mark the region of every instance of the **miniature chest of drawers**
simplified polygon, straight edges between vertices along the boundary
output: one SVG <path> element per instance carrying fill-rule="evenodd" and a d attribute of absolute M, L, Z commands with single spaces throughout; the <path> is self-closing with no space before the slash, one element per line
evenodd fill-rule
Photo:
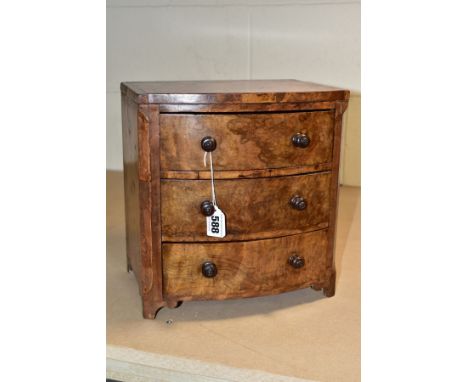
<path fill-rule="evenodd" d="M 154 318 L 161 307 L 178 307 L 183 301 L 238 298 L 268 295 L 309 287 L 323 291 L 326 296 L 333 296 L 335 289 L 334 251 L 342 116 L 347 106 L 349 91 L 295 80 L 246 81 L 156 82 L 129 82 L 121 83 L 125 198 L 127 265 L 137 278 L 145 318 Z M 207 217 L 213 214 L 211 171 L 204 163 L 206 151 L 212 154 L 217 205 L 226 216 L 226 236 L 221 238 L 207 236 Z"/>

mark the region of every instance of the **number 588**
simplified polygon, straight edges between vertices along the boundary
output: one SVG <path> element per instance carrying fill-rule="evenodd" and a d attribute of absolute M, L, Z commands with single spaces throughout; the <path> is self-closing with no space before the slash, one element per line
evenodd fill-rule
<path fill-rule="evenodd" d="M 212 216 L 211 219 L 211 231 L 214 233 L 219 233 L 219 216 Z"/>

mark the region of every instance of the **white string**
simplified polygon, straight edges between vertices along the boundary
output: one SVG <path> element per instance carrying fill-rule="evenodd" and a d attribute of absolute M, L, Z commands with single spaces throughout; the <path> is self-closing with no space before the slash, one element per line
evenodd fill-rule
<path fill-rule="evenodd" d="M 214 173 L 212 157 L 212 153 L 210 152 L 205 152 L 204 157 L 204 164 L 205 168 L 207 166 L 206 161 L 207 154 L 209 155 L 210 163 L 211 184 L 211 189 L 212 201 L 214 206 L 217 207 L 217 203 L 216 199 L 214 183 Z"/>

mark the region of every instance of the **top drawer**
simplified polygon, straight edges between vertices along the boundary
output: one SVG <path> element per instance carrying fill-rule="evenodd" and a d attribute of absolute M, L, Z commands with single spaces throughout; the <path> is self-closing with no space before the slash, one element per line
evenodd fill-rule
<path fill-rule="evenodd" d="M 260 169 L 305 166 L 332 162 L 333 129 L 334 113 L 330 111 L 310 112 L 223 114 L 161 114 L 160 119 L 161 171 L 205 171 L 203 160 L 204 152 L 201 146 L 201 140 L 208 135 L 217 141 L 217 147 L 213 153 L 215 171 Z M 299 147 L 294 144 L 292 138 L 297 134 L 306 134 L 310 143 L 305 147 Z"/>

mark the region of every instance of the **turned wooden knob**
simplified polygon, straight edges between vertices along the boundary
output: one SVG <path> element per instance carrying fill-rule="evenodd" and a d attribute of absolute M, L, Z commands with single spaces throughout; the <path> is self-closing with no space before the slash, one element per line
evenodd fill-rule
<path fill-rule="evenodd" d="M 202 202 L 200 206 L 200 209 L 203 215 L 207 216 L 211 216 L 215 211 L 214 205 L 211 201 L 207 200 L 206 200 Z"/>
<path fill-rule="evenodd" d="M 300 133 L 296 133 L 291 139 L 294 146 L 301 148 L 305 148 L 306 147 L 310 144 L 310 140 L 308 136 L 304 134 Z"/>
<path fill-rule="evenodd" d="M 292 207 L 298 210 L 302 210 L 306 209 L 307 205 L 307 201 L 304 198 L 297 195 L 295 195 L 290 199 L 290 203 Z"/>
<path fill-rule="evenodd" d="M 298 269 L 298 268 L 302 268 L 305 264 L 305 259 L 302 257 L 298 255 L 293 255 L 289 257 L 288 262 L 292 267 Z"/>
<path fill-rule="evenodd" d="M 210 136 L 205 136 L 201 141 L 201 146 L 204 151 L 209 152 L 213 151 L 216 149 L 217 145 L 217 143 L 215 139 Z"/>
<path fill-rule="evenodd" d="M 217 274 L 217 268 L 215 264 L 209 261 L 205 262 L 204 262 L 201 267 L 203 276 L 208 278 L 212 278 L 216 276 Z"/>

